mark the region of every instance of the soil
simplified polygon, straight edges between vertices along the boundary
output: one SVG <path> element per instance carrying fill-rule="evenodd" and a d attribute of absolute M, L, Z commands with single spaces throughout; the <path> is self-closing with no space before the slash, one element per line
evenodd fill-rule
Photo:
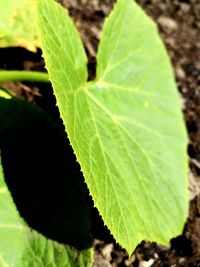
<path fill-rule="evenodd" d="M 188 152 L 190 163 L 190 171 L 189 175 L 190 187 L 190 213 L 182 235 L 174 239 L 165 247 L 159 244 L 143 241 L 129 258 L 125 251 L 117 244 L 113 240 L 106 229 L 100 230 L 101 234 L 97 235 L 94 243 L 95 253 L 95 259 L 93 267 L 130 266 L 138 267 L 159 266 L 200 266 L 200 0 L 139 0 L 137 1 L 158 25 L 161 37 L 166 45 L 167 49 L 172 61 L 179 90 L 182 97 L 184 114 L 189 136 Z M 60 2 L 67 7 L 77 26 L 81 34 L 89 59 L 90 80 L 95 76 L 95 57 L 102 27 L 103 20 L 109 13 L 115 0 L 64 0 Z M 50 86 L 39 84 L 8 83 L 7 86 L 16 93 L 19 98 L 24 98 L 31 102 L 35 103 L 50 113 L 60 125 L 61 123 Z M 41 51 L 38 49 L 37 55 L 20 48 L 11 48 L 7 49 L 0 49 L 0 69 L 28 69 L 39 70 L 44 69 L 44 63 L 41 59 Z M 102 225 L 101 220 L 98 225 Z"/>

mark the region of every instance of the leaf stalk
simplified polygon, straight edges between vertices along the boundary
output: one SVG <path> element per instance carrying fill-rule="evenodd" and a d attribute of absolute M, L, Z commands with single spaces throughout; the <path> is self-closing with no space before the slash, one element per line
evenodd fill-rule
<path fill-rule="evenodd" d="M 49 77 L 47 73 L 45 73 L 34 71 L 18 71 L 13 70 L 9 71 L 0 71 L 0 82 L 5 82 L 22 81 L 35 82 L 50 83 Z"/>

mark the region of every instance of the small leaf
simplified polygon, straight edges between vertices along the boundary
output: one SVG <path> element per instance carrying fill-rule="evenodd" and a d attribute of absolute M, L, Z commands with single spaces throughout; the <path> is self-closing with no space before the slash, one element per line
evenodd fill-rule
<path fill-rule="evenodd" d="M 35 0 L 1 0 L 0 3 L 0 47 L 15 46 L 21 46 L 26 48 L 32 51 L 36 51 L 36 48 L 40 46 L 35 20 L 36 20 L 35 16 L 36 12 L 35 5 Z"/>
<path fill-rule="evenodd" d="M 0 86 L 0 97 L 8 99 L 11 99 L 12 98 L 11 94 L 9 94 L 7 90 Z"/>
<path fill-rule="evenodd" d="M 187 137 L 181 110 L 181 105 L 167 53 L 158 35 L 156 26 L 133 0 L 118 0 L 111 14 L 105 23 L 97 57 L 97 77 L 95 81 L 86 83 L 86 77 L 85 73 L 86 65 L 85 53 L 81 44 L 79 36 L 66 12 L 57 4 L 50 0 L 38 0 L 39 25 L 43 51 L 47 67 L 54 89 L 61 115 L 65 124 L 66 129 L 94 201 L 104 221 L 118 242 L 131 253 L 138 243 L 144 239 L 165 244 L 173 237 L 181 233 L 188 213 L 188 188 L 187 173 L 188 169 L 186 148 L 187 144 Z M 77 49 L 75 54 L 73 46 Z"/>

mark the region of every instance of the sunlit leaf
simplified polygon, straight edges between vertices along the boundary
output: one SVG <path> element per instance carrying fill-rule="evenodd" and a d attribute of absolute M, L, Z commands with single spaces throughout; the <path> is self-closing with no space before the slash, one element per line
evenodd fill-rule
<path fill-rule="evenodd" d="M 144 239 L 165 244 L 173 237 L 181 233 L 188 213 L 187 164 L 187 137 L 181 110 L 181 105 L 168 56 L 164 47 L 158 35 L 156 26 L 133 0 L 118 0 L 111 14 L 105 23 L 97 57 L 97 78 L 91 82 L 87 82 L 86 68 L 87 62 L 85 53 L 79 36 L 71 20 L 62 7 L 51 0 L 38 0 L 39 25 L 43 51 L 49 75 L 53 85 L 59 109 L 72 145 L 95 203 L 105 223 L 118 242 L 131 253 L 138 243 Z"/>

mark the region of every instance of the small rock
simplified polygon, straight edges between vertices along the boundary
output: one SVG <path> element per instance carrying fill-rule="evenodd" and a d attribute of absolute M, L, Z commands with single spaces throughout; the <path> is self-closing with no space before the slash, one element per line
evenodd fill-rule
<path fill-rule="evenodd" d="M 147 261 L 140 261 L 139 266 L 140 267 L 151 267 L 153 265 L 154 261 L 154 259 L 151 259 Z"/>
<path fill-rule="evenodd" d="M 176 73 L 176 76 L 180 79 L 184 79 L 186 75 L 185 74 L 184 70 L 180 67 L 179 67 L 175 69 Z"/>
<path fill-rule="evenodd" d="M 166 44 L 170 45 L 173 49 L 176 45 L 175 39 L 173 38 L 166 38 L 165 40 Z"/>
<path fill-rule="evenodd" d="M 125 263 L 126 266 L 131 266 L 131 265 L 136 259 L 136 257 L 134 253 L 133 255 L 126 260 Z"/>
<path fill-rule="evenodd" d="M 200 62 L 196 62 L 195 66 L 198 71 L 200 71 Z"/>
<path fill-rule="evenodd" d="M 95 254 L 94 259 L 93 266 L 91 267 L 112 267 L 112 264 L 111 266 L 110 262 L 103 258 L 104 257 L 100 254 Z"/>
<path fill-rule="evenodd" d="M 110 261 L 112 257 L 111 258 L 111 254 L 113 250 L 113 244 L 112 243 L 107 245 L 102 249 L 101 253 L 106 260 Z"/>
<path fill-rule="evenodd" d="M 185 13 L 187 13 L 190 9 L 190 5 L 186 4 L 187 3 L 182 3 L 180 7 L 181 7 L 181 10 Z"/>
<path fill-rule="evenodd" d="M 163 16 L 161 16 L 158 18 L 158 22 L 163 28 L 166 32 L 171 32 L 177 29 L 178 27 L 178 26 L 175 20 L 172 19 L 168 17 L 162 15 Z"/>
<path fill-rule="evenodd" d="M 179 263 L 182 264 L 185 262 L 185 257 L 184 259 L 183 257 L 179 259 Z"/>

